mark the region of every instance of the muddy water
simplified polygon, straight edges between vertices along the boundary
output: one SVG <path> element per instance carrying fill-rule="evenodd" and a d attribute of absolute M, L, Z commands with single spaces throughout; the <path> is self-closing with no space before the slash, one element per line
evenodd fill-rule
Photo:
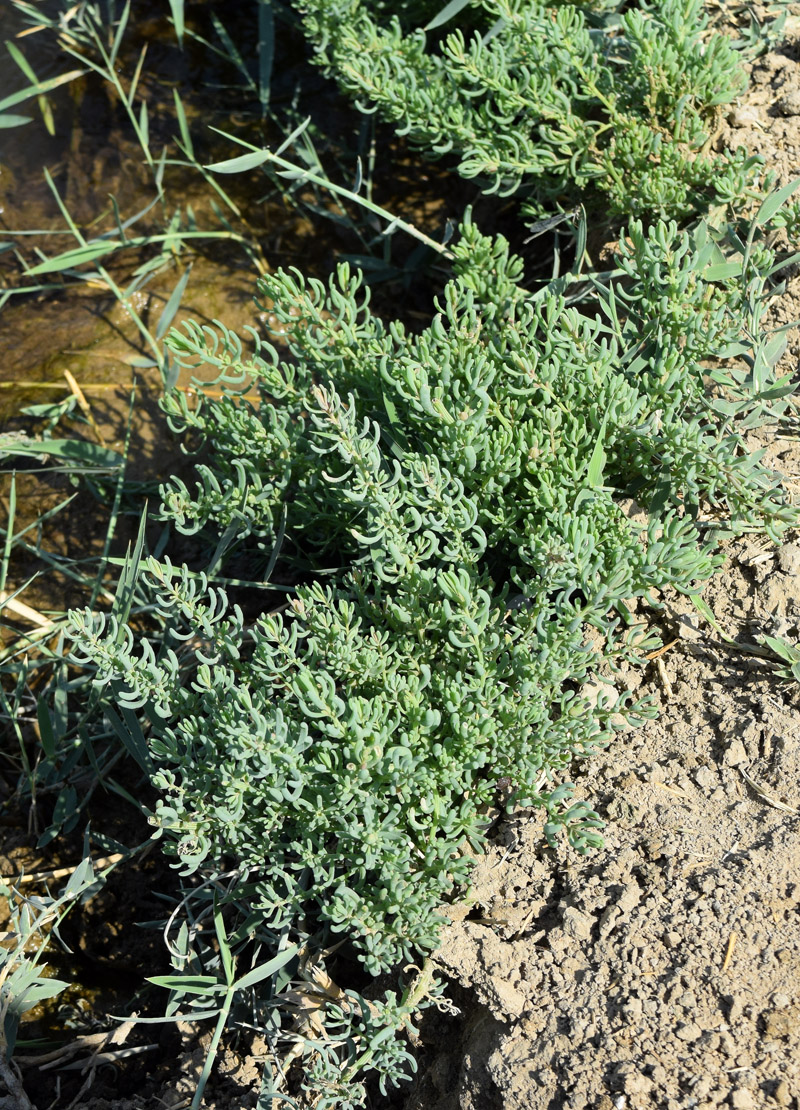
<path fill-rule="evenodd" d="M 91 408 L 91 426 L 78 410 L 59 424 L 56 436 L 78 436 L 120 451 L 133 401 L 127 477 L 152 484 L 185 462 L 157 407 L 161 382 L 157 368 L 133 370 L 132 361 L 151 356 L 124 307 L 102 283 L 65 279 L 61 288 L 13 296 L 0 311 L 0 431 L 33 434 L 42 426 L 19 414 L 22 408 L 69 399 L 71 374 Z M 44 176 L 48 169 L 71 216 L 88 237 L 115 228 L 112 195 L 123 219 L 148 208 L 156 197 L 153 176 L 113 87 L 97 75 L 87 74 L 49 95 L 56 135 L 48 135 L 35 98 L 17 109 L 32 122 L 0 133 L 0 240 L 13 241 L 28 264 L 35 264 L 37 245 L 50 257 L 75 245 Z M 179 50 L 160 1 L 139 0 L 117 66 L 127 84 L 144 46 L 148 50 L 138 94 L 147 100 L 152 153 L 178 158 L 173 88 L 178 85 L 199 160 L 206 163 L 231 154 L 231 143 L 217 138 L 211 146 L 207 124 L 247 135 L 253 143 L 273 141 L 250 97 L 232 86 L 236 72 L 187 37 L 185 51 Z M 134 308 L 152 333 L 169 296 L 189 265 L 192 273 L 175 324 L 188 317 L 207 323 L 219 318 L 235 330 L 255 322 L 255 270 L 241 246 L 220 239 L 195 240 L 130 298 Z M 264 260 L 285 241 L 301 244 L 306 260 L 314 260 L 310 221 L 291 206 L 275 200 L 263 203 L 269 182 L 255 174 L 224 180 L 242 216 L 226 213 L 233 231 L 248 238 L 254 253 Z M 168 167 L 164 176 L 165 202 L 155 204 L 128 234 L 161 234 L 178 211 L 183 224 L 219 232 L 222 225 L 211 204 L 216 196 L 195 168 Z M 101 552 L 109 506 L 84 493 L 50 522 L 41 541 L 46 548 L 75 559 Z M 17 474 L 15 531 L 30 524 L 73 492 L 68 478 L 30 464 Z M 40 80 L 77 67 L 78 62 L 63 55 L 51 30 L 15 39 Z M 60 610 L 86 601 L 67 579 L 50 573 L 37 579 L 19 600 L 39 611 Z M 125 289 L 141 264 L 157 255 L 158 247 L 116 254 L 105 263 L 118 287 Z M 0 284 L 14 289 L 30 285 L 14 252 L 0 254 Z M 19 550 L 7 585 L 14 588 L 45 566 Z M 0 43 L 14 38 L 25 25 L 9 3 L 0 3 Z M 0 97 L 24 85 L 24 77 L 8 59 L 0 69 Z M 0 521 L 7 523 L 9 478 L 0 479 Z M 255 5 L 243 4 L 234 17 L 254 26 Z M 118 535 L 122 551 L 129 536 L 130 520 L 123 520 Z M 48 230 L 40 239 L 19 234 L 34 229 Z M 196 29 L 209 38 L 209 26 L 200 19 Z M 59 277 L 41 279 L 57 286 Z M 178 382 L 188 385 L 188 372 Z"/>
<path fill-rule="evenodd" d="M 0 217 L 7 239 L 28 229 L 64 229 L 64 222 L 43 177 L 48 168 L 73 219 L 91 235 L 114 227 L 110 196 L 114 197 L 124 218 L 147 207 L 156 196 L 152 176 L 114 91 L 97 76 L 82 77 L 51 95 L 57 136 L 48 136 L 34 100 L 24 107 L 34 120 L 23 127 L 0 133 Z M 60 399 L 65 394 L 64 369 L 71 371 L 104 419 L 120 403 L 109 386 L 130 384 L 130 359 L 144 353 L 136 330 L 108 290 L 73 282 L 61 292 L 48 291 L 13 299 L 2 312 L 0 336 L 0 417 L 8 419 L 24 404 Z M 212 242 L 200 248 L 185 303 L 187 311 L 204 318 L 223 316 L 235 326 L 249 316 L 253 279 L 243 253 Z M 220 228 L 210 209 L 210 191 L 195 172 L 170 170 L 165 178 L 167 200 L 130 230 L 133 235 L 161 232 L 174 212 L 192 204 L 199 227 Z M 148 99 L 153 150 L 159 152 L 175 128 L 171 87 L 166 74 L 155 69 L 144 74 L 140 87 Z M 186 255 L 153 279 L 134 299 L 136 309 L 151 328 L 189 260 Z M 17 40 L 41 78 L 78 64 L 61 56 L 49 31 Z M 171 32 L 164 24 L 143 22 L 132 29 L 120 68 L 131 70 L 149 25 L 154 47 Z M 114 257 L 108 265 L 118 285 L 125 287 L 147 255 L 131 252 Z M 187 69 L 175 45 L 149 51 L 167 69 Z M 53 234 L 36 241 L 49 255 L 74 245 L 70 236 Z M 8 286 L 27 285 L 13 257 L 5 254 L 2 274 Z M 20 25 L 8 5 L 0 9 L 0 39 L 11 37 Z M 18 87 L 22 77 L 6 65 L 0 81 Z M 33 260 L 33 239 L 15 238 L 26 258 Z M 190 118 L 202 110 L 187 94 L 185 107 Z M 206 122 L 228 123 L 220 116 L 204 116 Z"/>

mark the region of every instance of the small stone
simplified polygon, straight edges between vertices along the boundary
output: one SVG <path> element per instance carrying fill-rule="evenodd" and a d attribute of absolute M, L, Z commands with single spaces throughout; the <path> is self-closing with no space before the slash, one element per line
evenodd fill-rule
<path fill-rule="evenodd" d="M 793 1024 L 790 1014 L 780 1011 L 775 1011 L 764 1014 L 764 1029 L 765 1035 L 771 1038 L 779 1038 L 788 1037 L 791 1032 Z"/>
<path fill-rule="evenodd" d="M 639 1098 L 649 1095 L 652 1090 L 653 1085 L 651 1080 L 636 1069 L 631 1069 L 624 1075 L 623 1082 L 623 1089 L 626 1094 L 630 1096 L 639 1096 Z"/>
<path fill-rule="evenodd" d="M 678 636 L 682 639 L 691 640 L 699 640 L 703 635 L 703 631 L 701 627 L 700 618 L 693 614 L 680 614 L 675 619 L 675 625 Z"/>
<path fill-rule="evenodd" d="M 772 1095 L 773 1100 L 780 1106 L 790 1106 L 792 1099 L 792 1095 L 788 1083 L 784 1080 L 780 1080 L 774 1089 Z"/>
<path fill-rule="evenodd" d="M 702 1031 L 698 1025 L 694 1023 L 688 1023 L 680 1026 L 676 1031 L 676 1035 L 681 1041 L 692 1042 L 698 1040 L 702 1035 Z"/>
<path fill-rule="evenodd" d="M 628 913 L 637 905 L 640 900 L 642 891 L 637 882 L 634 881 L 626 885 L 618 899 L 616 899 L 616 904 L 624 913 Z"/>
<path fill-rule="evenodd" d="M 737 1110 L 753 1110 L 755 1103 L 752 1092 L 744 1088 L 740 1088 L 732 1092 L 731 1099 L 731 1105 Z"/>
<path fill-rule="evenodd" d="M 727 118 L 731 127 L 736 128 L 761 127 L 758 111 L 751 107 L 740 107 L 732 109 Z"/>
<path fill-rule="evenodd" d="M 779 1010 L 784 1009 L 790 1006 L 791 1002 L 790 996 L 783 992 L 775 992 L 771 999 L 774 1007 Z"/>
<path fill-rule="evenodd" d="M 800 545 L 796 544 L 786 544 L 781 547 L 778 552 L 778 564 L 781 571 L 788 575 L 795 576 L 800 575 Z M 800 115 L 800 91 L 789 95 L 796 97 L 798 106 L 797 111 L 790 114 Z"/>
<path fill-rule="evenodd" d="M 653 861 L 661 858 L 663 846 L 661 840 L 656 837 L 652 837 L 642 842 L 642 849 L 649 860 Z"/>
<path fill-rule="evenodd" d="M 564 912 L 563 919 L 563 929 L 566 934 L 578 940 L 586 940 L 590 939 L 595 920 L 591 915 L 585 914 L 572 907 L 568 907 Z"/>
<path fill-rule="evenodd" d="M 718 785 L 718 781 L 716 773 L 709 767 L 700 767 L 694 774 L 695 781 L 700 788 L 709 791 L 715 789 Z"/>
<path fill-rule="evenodd" d="M 800 90 L 793 90 L 785 95 L 778 101 L 776 106 L 779 112 L 785 116 L 796 116 L 800 115 Z"/>
<path fill-rule="evenodd" d="M 675 931 L 669 931 L 664 934 L 662 939 L 665 946 L 668 948 L 672 949 L 677 947 L 681 941 L 681 937 L 679 933 Z"/>
<path fill-rule="evenodd" d="M 749 758 L 745 746 L 741 740 L 736 739 L 731 742 L 726 751 L 724 757 L 724 763 L 729 766 L 737 766 L 748 761 Z"/>

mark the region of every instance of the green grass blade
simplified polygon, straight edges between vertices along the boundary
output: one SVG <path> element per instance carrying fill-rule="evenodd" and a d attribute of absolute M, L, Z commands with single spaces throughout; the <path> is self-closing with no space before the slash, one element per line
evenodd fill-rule
<path fill-rule="evenodd" d="M 34 96 L 39 96 L 74 80 L 86 73 L 85 68 L 71 71 L 60 76 L 36 83 L 35 85 L 18 91 L 0 100 L 0 111 L 10 108 Z"/>
<path fill-rule="evenodd" d="M 184 7 L 184 0 L 169 0 L 172 18 L 178 42 L 181 47 L 183 46 L 183 39 L 185 30 Z"/>
<path fill-rule="evenodd" d="M 786 201 L 800 186 L 800 177 L 779 189 L 769 194 L 762 203 L 754 219 L 754 226 L 760 226 L 766 224 L 773 217 Z"/>
<path fill-rule="evenodd" d="M 133 425 L 133 416 L 136 394 L 136 382 L 134 378 L 128 409 L 125 440 L 123 445 L 122 462 L 117 475 L 114 500 L 111 509 L 104 539 L 103 550 L 91 594 L 90 607 L 94 607 L 98 596 L 102 588 L 103 578 L 108 562 L 108 558 L 122 500 Z M 143 540 L 143 520 L 146 507 L 139 528 L 136 549 L 139 559 Z"/>
<path fill-rule="evenodd" d="M 280 952 L 268 962 L 253 969 L 236 981 L 235 986 L 237 990 L 245 989 L 263 981 L 273 975 L 282 968 L 295 956 L 299 949 L 300 945 L 294 945 Z"/>
<path fill-rule="evenodd" d="M 271 82 L 275 48 L 275 25 L 272 0 L 260 0 L 258 11 L 258 32 L 259 36 L 258 47 L 259 93 L 262 110 L 262 114 L 266 115 L 270 97 Z"/>
<path fill-rule="evenodd" d="M 45 455 L 71 462 L 76 462 L 86 466 L 116 469 L 122 462 L 122 456 L 116 451 L 87 441 L 63 439 L 36 441 L 0 441 L 0 457 L 29 456 Z"/>
<path fill-rule="evenodd" d="M 40 83 L 35 73 L 25 57 L 16 45 L 12 42 L 6 41 L 5 45 L 13 60 L 32 84 L 32 86 L 36 86 Z"/>
<path fill-rule="evenodd" d="M 432 30 L 444 25 L 457 15 L 473 1 L 471 0 L 451 0 L 422 28 L 426 31 Z"/>
<path fill-rule="evenodd" d="M 5 591 L 10 558 L 14 540 L 14 526 L 16 510 L 16 472 L 12 472 L 9 494 L 9 506 L 8 523 L 6 531 L 2 560 L 0 564 L 0 595 Z"/>
<path fill-rule="evenodd" d="M 55 757 L 56 751 L 56 738 L 52 720 L 44 695 L 39 695 L 37 699 L 37 717 L 42 747 L 47 758 L 52 761 Z"/>
<path fill-rule="evenodd" d="M 156 340 L 161 340 L 167 333 L 181 304 L 192 269 L 191 264 L 177 283 L 158 320 L 155 333 Z"/>
<path fill-rule="evenodd" d="M 65 735 L 69 727 L 68 696 L 68 670 L 66 660 L 56 668 L 56 680 L 53 695 L 53 706 L 54 726 L 59 735 Z M 62 632 L 56 651 L 56 655 L 63 655 L 64 639 Z"/>
<path fill-rule="evenodd" d="M 131 102 L 133 102 L 141 75 L 144 61 L 147 51 L 147 43 L 142 48 L 133 77 L 130 84 L 129 91 L 129 95 Z"/>
<path fill-rule="evenodd" d="M 132 552 L 128 553 L 120 578 L 111 612 L 111 616 L 119 622 L 119 634 L 121 638 L 130 615 L 144 545 L 145 529 L 147 518 L 147 505 L 141 515 L 137 539 Z"/>
<path fill-rule="evenodd" d="M 109 66 L 111 70 L 115 67 L 118 53 L 123 41 L 130 14 L 131 0 L 126 0 L 124 8 L 118 24 L 110 55 L 108 56 Z"/>
<path fill-rule="evenodd" d="M 139 122 L 139 136 L 141 144 L 144 148 L 148 148 L 149 138 L 149 122 L 146 101 L 143 100 L 140 105 Z"/>
<path fill-rule="evenodd" d="M 187 155 L 190 159 L 194 160 L 194 149 L 183 104 L 177 89 L 173 89 L 173 95 L 180 134 L 184 150 Z"/>
<path fill-rule="evenodd" d="M 270 151 L 264 150 L 255 150 L 250 153 L 232 158 L 221 162 L 208 165 L 205 168 L 212 172 L 227 174 L 241 173 L 257 167 L 267 162 L 273 157 Z"/>
<path fill-rule="evenodd" d="M 219 951 L 227 986 L 232 986 L 235 976 L 235 963 L 225 925 L 222 911 L 215 895 L 214 904 L 214 920 L 215 930 L 219 947 Z"/>
<path fill-rule="evenodd" d="M 48 185 L 55 198 L 62 215 L 70 231 L 82 246 L 86 246 L 86 240 L 72 218 L 47 168 L 43 172 Z"/>
<path fill-rule="evenodd" d="M 241 54 L 224 26 L 216 14 L 212 10 L 211 17 L 217 34 L 224 47 L 223 55 L 235 65 L 244 78 L 248 87 L 257 92 L 255 85 Z"/>
<path fill-rule="evenodd" d="M 161 976 L 146 977 L 146 981 L 169 990 L 182 993 L 195 994 L 201 996 L 218 993 L 225 990 L 224 985 L 220 983 L 215 976 L 197 975 L 159 975 Z"/>
<path fill-rule="evenodd" d="M 604 446 L 604 442 L 606 429 L 606 421 L 604 420 L 599 430 L 597 440 L 591 456 L 588 468 L 588 482 L 591 487 L 596 488 L 602 484 L 602 478 L 607 458 Z"/>
<path fill-rule="evenodd" d="M 308 182 L 328 191 L 334 195 L 353 202 L 388 222 L 384 234 L 400 229 L 427 245 L 445 258 L 452 260 L 452 252 L 408 222 L 392 215 L 385 209 L 363 197 L 358 196 L 350 190 L 309 169 L 297 165 L 266 149 L 259 150 L 216 128 L 210 129 L 241 145 L 251 146 L 250 153 L 207 166 L 210 171 L 221 173 L 236 173 L 269 162 L 278 167 L 277 172 L 279 176 L 304 183 Z"/>
<path fill-rule="evenodd" d="M 125 749 L 143 771 L 148 774 L 153 773 L 153 764 L 142 729 L 137 718 L 131 710 L 104 702 L 103 707 L 103 713 Z M 121 717 L 116 712 L 120 707 Z"/>
<path fill-rule="evenodd" d="M 112 253 L 126 245 L 122 240 L 111 240 L 113 241 L 96 242 L 64 252 L 28 270 L 29 276 L 35 276 L 68 270 Z"/>

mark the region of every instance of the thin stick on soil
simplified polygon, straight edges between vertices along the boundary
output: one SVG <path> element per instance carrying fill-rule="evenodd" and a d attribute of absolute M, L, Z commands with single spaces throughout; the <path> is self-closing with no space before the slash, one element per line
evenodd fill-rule
<path fill-rule="evenodd" d="M 726 952 L 721 970 L 722 973 L 725 973 L 730 965 L 737 938 L 736 933 L 731 933 L 728 943 Z"/>

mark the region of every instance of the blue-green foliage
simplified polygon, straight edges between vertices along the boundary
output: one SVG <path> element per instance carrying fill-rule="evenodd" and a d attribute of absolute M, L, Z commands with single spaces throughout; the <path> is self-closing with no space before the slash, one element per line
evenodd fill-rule
<path fill-rule="evenodd" d="M 794 516 L 771 473 L 746 451 L 733 421 L 779 409 L 790 385 L 776 382 L 753 330 L 773 256 L 760 247 L 728 264 L 705 224 L 692 236 L 664 223 L 646 231 L 635 222 L 621 246 L 621 277 L 598 287 L 593 314 L 581 314 L 553 293 L 534 298 L 520 287 L 522 267 L 502 239 L 487 239 L 468 220 L 455 250 L 455 271 L 433 323 L 420 336 L 373 316 L 362 280 L 342 264 L 327 287 L 292 270 L 260 280 L 289 343 L 284 356 L 255 337 L 252 355 L 230 331 L 190 325 L 170 338 L 171 351 L 187 366 L 213 365 L 230 395 L 191 404 L 182 392 L 167 397 L 173 427 L 199 434 L 208 452 L 195 491 L 175 479 L 163 489 L 163 514 L 181 530 L 262 552 L 262 566 L 282 539 L 284 567 L 332 568 L 296 589 L 287 605 L 251 622 L 201 575 L 150 559 L 143 574 L 172 638 L 157 648 L 91 613 L 75 616 L 83 652 L 97 665 L 97 684 L 113 681 L 116 699 L 147 714 L 161 800 L 153 820 L 186 872 L 233 859 L 247 885 L 247 899 L 275 929 L 292 925 L 312 907 L 319 920 L 352 941 L 372 974 L 437 943 L 437 906 L 469 873 L 463 843 L 478 842 L 500 778 L 510 779 L 519 799 L 547 806 L 547 835 L 563 827 L 579 851 L 598 842 L 596 817 L 551 780 L 609 739 L 625 698 L 583 687 L 604 659 L 633 648 L 636 637 L 625 602 L 670 585 L 690 592 L 718 562 L 698 529 L 698 514 L 719 516 L 733 529 L 761 523 L 774 535 Z M 652 506 L 647 523 L 628 519 L 624 498 Z M 239 398 L 237 386 L 254 378 L 262 390 L 260 405 Z M 749 346 L 762 352 L 736 371 L 724 360 Z M 710 395 L 703 377 L 711 365 L 719 385 Z"/>
<path fill-rule="evenodd" d="M 438 12 L 439 4 L 386 5 L 375 0 L 295 0 L 318 59 L 365 111 L 376 111 L 429 155 L 455 158 L 461 175 L 478 179 L 488 190 L 528 196 L 534 208 L 573 201 L 578 190 L 597 189 L 610 213 L 662 213 L 680 217 L 716 198 L 727 200 L 741 196 L 752 167 L 744 153 L 716 156 L 708 151 L 721 109 L 742 91 L 747 79 L 729 38 L 709 28 L 702 0 L 665 0 L 629 5 L 620 17 L 617 4 L 545 3 L 541 0 L 469 0 L 454 18 L 426 33 L 421 27 Z"/>

